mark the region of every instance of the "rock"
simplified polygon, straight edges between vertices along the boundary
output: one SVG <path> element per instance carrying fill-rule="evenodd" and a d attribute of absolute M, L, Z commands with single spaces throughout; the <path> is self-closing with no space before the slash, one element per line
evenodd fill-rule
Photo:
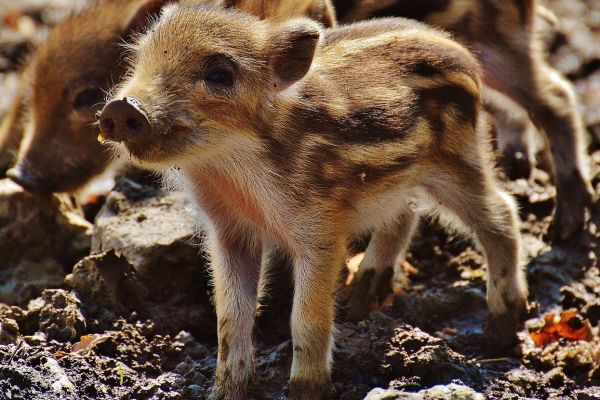
<path fill-rule="evenodd" d="M 138 185 L 126 179 L 122 179 L 114 191 L 108 195 L 105 205 L 96 217 L 91 249 L 93 253 L 113 251 L 117 257 L 121 257 L 129 263 L 137 276 L 150 289 L 154 301 L 158 302 L 177 293 L 182 296 L 206 292 L 206 279 L 207 273 L 204 267 L 206 262 L 197 243 L 196 214 L 187 203 L 184 194 L 175 192 L 167 194 L 159 193 L 153 189 Z"/>
<path fill-rule="evenodd" d="M 30 345 L 33 346 L 41 345 L 47 342 L 47 338 L 45 334 L 41 332 L 37 332 L 33 335 L 23 336 L 23 340 Z"/>
<path fill-rule="evenodd" d="M 38 261 L 22 260 L 15 269 L 10 269 L 0 270 L 0 302 L 11 304 L 26 305 L 28 301 L 40 295 L 44 288 L 58 288 L 63 285 L 64 277 L 64 268 L 55 260 L 51 258 L 46 258 Z"/>
<path fill-rule="evenodd" d="M 122 313 L 134 306 L 139 304 L 147 298 L 149 291 L 138 279 L 129 263 L 122 257 L 116 256 L 113 251 L 90 255 L 83 259 L 74 266 L 72 273 L 65 278 L 65 283 L 75 291 L 79 298 L 83 299 L 86 303 L 96 308 L 101 308 L 105 307 L 117 313 Z"/>
<path fill-rule="evenodd" d="M 71 266 L 89 252 L 91 231 L 91 224 L 84 219 L 81 211 L 70 199 L 67 195 L 55 195 L 48 197 L 35 196 L 24 191 L 21 187 L 9 180 L 0 180 L 0 268 L 5 269 L 19 265 L 23 260 L 38 261 L 50 258 L 64 266 Z"/>
<path fill-rule="evenodd" d="M 19 327 L 16 321 L 12 319 L 6 318 L 2 318 L 0 321 L 0 345 L 12 344 L 16 342 L 18 338 L 19 334 Z"/>
<path fill-rule="evenodd" d="M 174 333 L 186 328 L 200 337 L 214 337 L 216 330 L 214 311 L 206 291 L 198 293 L 198 286 L 192 292 L 166 291 L 160 295 L 152 290 L 152 281 L 142 281 L 134 269 L 123 256 L 119 257 L 112 251 L 87 256 L 74 266 L 73 272 L 66 277 L 65 281 L 76 293 L 88 315 L 93 316 L 96 325 L 93 329 L 108 329 L 116 315 L 131 318 L 151 318 L 155 327 Z M 177 276 L 170 277 L 163 274 L 164 279 L 177 280 Z"/>
<path fill-rule="evenodd" d="M 5 359 L 12 357 L 12 362 L 0 364 L 0 391 L 3 395 L 3 399 L 20 399 L 52 400 L 57 399 L 71 400 L 82 399 L 75 393 L 76 387 L 67 373 L 51 355 L 46 351 L 27 346 L 20 347 L 13 345 L 0 346 L 0 354 Z"/>
<path fill-rule="evenodd" d="M 198 337 L 213 338 L 216 331 L 214 309 L 210 302 L 209 275 L 205 269 L 206 262 L 196 242 L 196 214 L 187 205 L 185 196 L 181 193 L 166 194 L 124 178 L 117 183 L 115 189 L 107 196 L 105 204 L 96 217 L 92 242 L 92 254 L 78 262 L 64 281 L 77 293 L 87 311 L 91 312 L 97 320 L 96 329 L 107 329 L 115 315 L 128 317 L 133 310 L 142 318 L 151 318 L 154 324 L 174 334 L 185 328 Z"/>
<path fill-rule="evenodd" d="M 575 391 L 575 395 L 577 400 L 599 400 L 600 398 L 600 387 L 596 386 L 594 387 L 590 387 Z"/>
<path fill-rule="evenodd" d="M 561 367 L 556 367 L 549 371 L 545 374 L 545 377 L 548 383 L 551 387 L 559 387 L 563 385 L 567 379 Z"/>
<path fill-rule="evenodd" d="M 183 396 L 175 391 L 182 387 L 183 383 L 183 379 L 178 375 L 170 373 L 161 374 L 157 379 L 143 385 L 136 385 L 133 389 L 132 393 L 134 398 L 143 398 L 151 400 L 184 400 Z"/>
<path fill-rule="evenodd" d="M 11 306 L 1 303 L 0 304 L 0 317 L 13 319 L 19 321 L 26 317 L 26 311 L 19 307 L 15 306 Z"/>
<path fill-rule="evenodd" d="M 51 358 L 46 358 L 46 363 L 41 367 L 46 370 L 52 381 L 53 382 L 51 386 L 54 393 L 59 394 L 68 393 L 72 393 L 75 391 L 75 387 L 64 370 L 61 367 L 55 359 Z"/>
<path fill-rule="evenodd" d="M 29 312 L 39 315 L 39 330 L 47 335 L 48 339 L 54 339 L 62 342 L 71 341 L 80 337 L 84 332 L 86 325 L 85 320 L 80 310 L 80 301 L 74 294 L 58 289 L 56 290 L 45 290 L 39 300 L 30 302 L 28 309 Z"/>
<path fill-rule="evenodd" d="M 335 361 L 333 368 L 333 380 L 337 382 L 361 382 L 369 388 L 391 386 L 395 389 L 411 392 L 437 385 L 446 385 L 459 378 L 465 385 L 478 386 L 482 379 L 482 372 L 462 355 L 449 348 L 445 341 L 407 324 L 397 319 L 381 318 L 372 312 L 370 319 L 357 324 L 345 323 L 338 324 L 338 333 L 336 342 Z M 341 398 L 346 398 L 346 393 L 352 391 L 340 388 Z"/>
<path fill-rule="evenodd" d="M 379 388 L 373 389 L 365 398 L 365 400 L 484 400 L 484 396 L 470 388 L 462 385 L 451 384 L 446 386 L 442 385 L 435 386 L 431 388 L 414 393 L 404 392 L 391 389 L 387 389 L 387 390 Z"/>
<path fill-rule="evenodd" d="M 384 368 L 389 370 L 392 376 L 418 376 L 425 384 L 429 384 L 447 381 L 469 374 L 467 366 L 463 357 L 450 349 L 442 339 L 435 338 L 417 328 L 403 326 L 395 329 L 391 338 L 389 347 L 385 354 Z"/>
<path fill-rule="evenodd" d="M 565 381 L 567 376 L 577 376 L 580 381 L 585 382 L 590 385 L 594 384 L 596 370 L 598 365 L 600 365 L 600 338 L 595 337 L 590 341 L 560 341 L 551 344 L 542 349 L 537 348 L 529 341 L 525 342 L 523 356 L 531 365 L 539 369 L 548 371 L 546 375 L 546 379 L 551 386 L 560 386 L 561 381 Z"/>

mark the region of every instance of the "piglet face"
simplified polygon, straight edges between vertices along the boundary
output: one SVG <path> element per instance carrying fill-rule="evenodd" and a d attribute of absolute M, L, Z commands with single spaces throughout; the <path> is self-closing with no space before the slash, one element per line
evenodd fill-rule
<path fill-rule="evenodd" d="M 140 0 L 112 1 L 102 2 L 68 19 L 57 26 L 48 39 L 34 54 L 23 77 L 22 99 L 24 114 L 22 131 L 23 135 L 15 165 L 6 175 L 32 192 L 69 192 L 78 189 L 107 168 L 111 159 L 111 152 L 96 141 L 97 129 L 95 125 L 97 114 L 101 110 L 110 87 L 124 75 L 126 64 L 123 59 L 123 42 L 146 28 L 150 19 L 158 14 L 168 0 Z"/>
<path fill-rule="evenodd" d="M 273 128 L 272 112 L 279 96 L 286 96 L 283 92 L 306 75 L 312 62 L 314 52 L 319 39 L 320 27 L 317 23 L 304 19 L 293 20 L 284 24 L 270 24 L 239 12 L 206 7 L 172 6 L 150 30 L 131 46 L 131 69 L 127 79 L 115 90 L 115 94 L 100 115 L 101 139 L 121 143 L 126 151 L 145 166 L 158 167 L 194 159 L 199 161 L 214 154 L 231 149 L 237 144 L 251 142 L 258 132 L 266 132 Z"/>
<path fill-rule="evenodd" d="M 115 32 L 101 33 L 112 28 L 86 24 L 80 18 L 73 18 L 57 28 L 42 47 L 36 53 L 24 76 L 23 101 L 25 105 L 23 124 L 23 139 L 20 146 L 15 167 L 7 172 L 8 176 L 28 190 L 35 192 L 54 192 L 71 191 L 81 186 L 104 169 L 110 161 L 109 154 L 93 139 L 95 115 L 102 107 L 106 92 L 110 86 L 111 78 L 122 73 L 123 68 L 114 67 L 120 51 Z M 97 62 L 104 59 L 111 62 Z"/>

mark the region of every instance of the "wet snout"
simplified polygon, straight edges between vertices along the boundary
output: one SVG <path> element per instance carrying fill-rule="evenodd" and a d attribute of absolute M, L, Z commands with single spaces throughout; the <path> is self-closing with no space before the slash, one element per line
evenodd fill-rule
<path fill-rule="evenodd" d="M 44 182 L 37 179 L 32 176 L 22 164 L 18 164 L 18 165 L 10 169 L 6 172 L 6 176 L 16 183 L 29 192 L 36 193 L 44 193 L 48 192 L 47 188 Z"/>
<path fill-rule="evenodd" d="M 119 142 L 149 134 L 151 129 L 146 113 L 142 110 L 139 103 L 135 98 L 130 97 L 126 97 L 120 100 L 113 100 L 106 105 L 99 116 L 99 120 L 101 132 L 100 137 L 101 140 L 110 140 Z"/>

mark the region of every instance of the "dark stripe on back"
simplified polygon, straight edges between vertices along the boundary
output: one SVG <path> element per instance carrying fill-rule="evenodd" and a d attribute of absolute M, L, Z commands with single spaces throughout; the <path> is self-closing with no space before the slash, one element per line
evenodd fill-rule
<path fill-rule="evenodd" d="M 452 134 L 452 132 L 447 132 L 443 119 L 444 114 L 448 106 L 454 106 L 459 112 L 459 123 L 467 124 L 474 127 L 477 125 L 479 110 L 479 100 L 472 95 L 463 88 L 455 85 L 446 85 L 433 88 L 425 89 L 421 89 L 418 93 L 418 107 L 422 115 L 431 123 L 432 133 L 442 142 L 445 135 Z"/>
<path fill-rule="evenodd" d="M 238 2 L 238 0 L 224 0 L 223 5 L 224 8 L 233 8 L 237 6 Z"/>
<path fill-rule="evenodd" d="M 414 165 L 417 161 L 419 155 L 415 154 L 411 155 L 401 155 L 391 160 L 385 160 L 389 162 L 383 165 L 379 164 L 378 165 L 360 164 L 352 166 L 350 175 L 354 178 L 352 179 L 359 184 L 373 184 L 400 171 L 405 170 Z M 364 175 L 364 179 L 360 177 Z"/>
<path fill-rule="evenodd" d="M 364 144 L 398 140 L 406 137 L 408 125 L 413 121 L 411 113 L 407 113 L 406 118 L 398 121 L 399 112 L 391 107 L 387 108 L 375 106 L 366 106 L 338 118 L 332 117 L 324 105 L 313 108 L 298 105 L 293 108 L 290 114 L 293 118 L 294 131 L 306 134 L 315 134 L 326 137 L 333 141 L 354 144 Z M 388 125 L 391 121 L 396 123 L 392 126 Z"/>

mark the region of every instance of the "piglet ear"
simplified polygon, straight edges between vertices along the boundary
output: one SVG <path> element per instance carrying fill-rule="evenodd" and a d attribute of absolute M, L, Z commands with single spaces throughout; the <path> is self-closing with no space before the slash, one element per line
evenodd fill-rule
<path fill-rule="evenodd" d="M 130 19 L 125 30 L 126 37 L 136 33 L 144 32 L 153 20 L 159 17 L 163 9 L 170 4 L 178 3 L 178 0 L 144 0 L 136 9 Z"/>
<path fill-rule="evenodd" d="M 275 34 L 272 40 L 273 46 L 271 52 L 270 65 L 274 82 L 274 86 L 276 90 L 283 90 L 304 77 L 309 70 L 312 63 L 314 54 L 320 38 L 321 26 L 317 23 L 311 20 L 303 18 L 291 21 Z"/>

